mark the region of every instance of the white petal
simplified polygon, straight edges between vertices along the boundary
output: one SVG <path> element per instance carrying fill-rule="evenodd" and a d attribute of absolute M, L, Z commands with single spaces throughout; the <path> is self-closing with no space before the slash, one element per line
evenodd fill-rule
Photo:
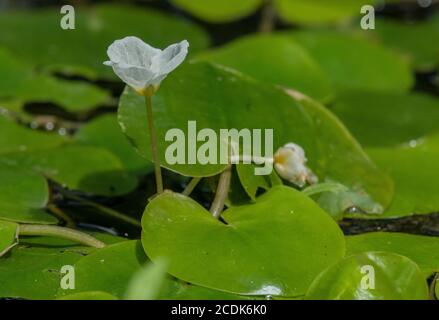
<path fill-rule="evenodd" d="M 140 39 L 136 37 L 131 36 L 118 40 L 114 41 L 110 46 L 107 51 L 108 56 L 113 63 L 122 63 L 133 66 L 138 67 L 150 68 L 153 57 L 159 55 L 162 51 L 151 46 L 147 44 Z"/>
<path fill-rule="evenodd" d="M 164 50 L 160 55 L 153 58 L 153 64 L 158 64 L 159 68 L 159 73 L 165 76 L 177 68 L 185 59 L 188 53 L 189 44 L 187 40 L 183 40 L 183 41 L 177 44 L 171 45 Z"/>
<path fill-rule="evenodd" d="M 148 70 L 144 68 L 140 68 L 126 65 L 122 63 L 123 64 L 114 64 L 113 67 L 114 72 L 127 84 L 137 90 L 142 90 L 152 84 L 152 80 L 155 78 L 155 74 Z"/>

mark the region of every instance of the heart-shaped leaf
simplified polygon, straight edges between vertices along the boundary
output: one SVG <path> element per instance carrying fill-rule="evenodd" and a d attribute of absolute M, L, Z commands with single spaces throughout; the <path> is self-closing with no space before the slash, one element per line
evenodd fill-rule
<path fill-rule="evenodd" d="M 232 0 L 171 0 L 172 3 L 199 18 L 214 23 L 223 23 L 232 21 L 250 14 L 256 10 L 264 0 L 242 0 L 238 1 Z"/>
<path fill-rule="evenodd" d="M 118 158 L 105 149 L 88 146 L 72 145 L 67 145 L 43 151 L 26 152 L 10 154 L 1 158 L 10 163 L 17 164 L 23 167 L 31 169 L 41 173 L 60 184 L 70 188 L 98 195 L 111 196 L 124 194 L 134 190 L 137 185 L 137 178 L 127 172 Z"/>
<path fill-rule="evenodd" d="M 390 146 L 409 142 L 438 131 L 437 119 L 439 119 L 439 99 L 433 97 L 425 94 L 415 93 L 407 94 L 361 91 L 350 91 L 340 94 L 335 104 L 331 109 L 343 122 L 358 140 L 365 146 Z M 371 124 L 373 124 L 373 130 L 371 130 Z"/>
<path fill-rule="evenodd" d="M 340 91 L 352 89 L 386 91 L 399 92 L 406 92 L 411 88 L 414 82 L 413 76 L 408 63 L 403 57 L 393 51 L 362 37 L 352 34 L 323 30 L 325 31 L 301 31 L 289 32 L 290 39 L 295 41 L 305 47 L 314 59 L 328 75 L 336 87 Z"/>
<path fill-rule="evenodd" d="M 223 47 L 200 54 L 196 58 L 202 61 L 208 61 L 230 67 L 262 81 L 279 85 L 299 91 L 320 101 L 328 101 L 333 95 L 332 86 L 328 77 L 303 47 L 285 37 L 277 35 L 267 36 L 258 35 L 239 39 Z"/>
<path fill-rule="evenodd" d="M 153 261 L 162 256 L 170 261 L 168 272 L 180 279 L 199 285 L 229 292 L 250 295 L 297 296 L 304 294 L 314 277 L 327 267 L 342 258 L 344 254 L 344 242 L 342 233 L 334 221 L 311 200 L 298 191 L 287 187 L 279 186 L 272 189 L 260 197 L 255 204 L 230 208 L 222 214 L 225 224 L 214 218 L 201 206 L 193 200 L 179 194 L 167 192 L 153 199 L 147 206 L 142 221 L 142 244 L 147 254 Z M 190 260 L 186 257 L 190 252 Z"/>
<path fill-rule="evenodd" d="M 314 281 L 307 293 L 305 298 L 313 300 L 411 300 L 428 300 L 428 287 L 422 273 L 417 265 L 412 261 L 406 257 L 392 253 L 384 252 L 368 252 L 357 255 L 348 257 L 321 273 Z"/>
<path fill-rule="evenodd" d="M 4 221 L 0 220 L 0 258 L 10 250 L 13 246 L 17 244 L 17 229 L 18 225 L 16 223 Z"/>
<path fill-rule="evenodd" d="M 44 211 L 49 198 L 49 190 L 47 182 L 45 178 L 39 174 L 16 166 L 7 164 L 0 161 L 0 219 L 24 223 L 55 224 L 58 220 Z"/>
<path fill-rule="evenodd" d="M 396 253 L 407 257 L 418 264 L 427 279 L 429 277 L 435 272 L 439 272 L 439 238 L 435 237 L 423 236 L 399 233 L 377 232 L 370 233 L 346 237 L 347 255 L 353 255 L 369 251 L 383 251 Z"/>
<path fill-rule="evenodd" d="M 89 9 L 82 7 L 75 10 L 75 30 L 63 30 L 60 26 L 60 14 L 59 9 L 45 9 L 37 11 L 23 11 L 3 12 L 0 16 L 0 30 L 13 30 L 13 32 L 2 32 L 0 36 L 0 44 L 9 48 L 14 54 L 45 68 L 48 68 L 70 74 L 79 74 L 94 78 L 98 77 L 112 79 L 116 79 L 112 69 L 103 65 L 103 61 L 107 60 L 106 51 L 108 47 L 114 40 L 130 35 L 136 36 L 143 39 L 155 47 L 163 48 L 173 43 L 186 39 L 191 43 L 191 52 L 195 52 L 207 46 L 208 42 L 206 34 L 199 28 L 185 21 L 166 15 L 154 10 L 147 10 L 137 7 L 114 5 L 100 5 Z"/>
<path fill-rule="evenodd" d="M 274 151 L 288 142 L 295 142 L 303 147 L 309 160 L 309 165 L 322 182 L 328 180 L 341 183 L 371 197 L 383 207 L 387 206 L 392 197 L 392 185 L 388 177 L 382 174 L 366 156 L 354 139 L 334 116 L 319 104 L 296 93 L 292 93 L 296 98 L 286 94 L 283 90 L 258 82 L 222 68 L 205 63 L 195 63 L 182 66 L 166 80 L 153 100 L 154 116 L 158 134 L 158 147 L 162 166 L 186 176 L 199 177 L 216 175 L 225 169 L 226 164 L 217 163 L 199 164 L 189 164 L 187 160 L 185 164 L 168 164 L 166 157 L 166 151 L 171 142 L 166 142 L 165 138 L 168 131 L 176 128 L 182 130 L 187 141 L 184 146 L 186 155 L 193 151 L 188 149 L 188 144 L 196 142 L 196 138 L 188 133 L 188 120 L 196 121 L 196 129 L 210 128 L 220 137 L 220 129 L 273 129 L 274 139 Z M 119 121 L 123 130 L 140 153 L 148 159 L 152 160 L 144 102 L 143 98 L 127 88 L 121 98 L 119 109 Z M 200 140 L 196 146 L 202 145 Z"/>

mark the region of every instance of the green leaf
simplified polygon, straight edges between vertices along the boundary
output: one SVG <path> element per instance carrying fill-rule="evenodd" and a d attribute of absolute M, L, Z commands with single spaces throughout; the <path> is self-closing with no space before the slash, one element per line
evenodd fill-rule
<path fill-rule="evenodd" d="M 298 31 L 286 33 L 290 38 L 306 48 L 310 54 L 327 74 L 336 88 L 340 91 L 352 89 L 386 91 L 397 92 L 406 92 L 414 85 L 414 79 L 412 73 L 406 60 L 402 57 L 391 50 L 370 41 L 363 37 L 352 34 L 324 30 L 326 31 Z"/>
<path fill-rule="evenodd" d="M 242 0 L 238 1 L 232 0 L 171 0 L 172 3 L 181 8 L 189 12 L 198 18 L 214 23 L 224 23 L 233 21 L 246 16 L 254 12 L 261 4 L 264 0 Z"/>
<path fill-rule="evenodd" d="M 424 236 L 399 233 L 376 232 L 374 233 L 370 233 L 346 237 L 347 255 L 354 255 L 369 251 L 384 251 L 396 253 L 407 257 L 418 264 L 427 279 L 429 277 L 435 272 L 439 272 L 439 238 L 435 237 Z"/>
<path fill-rule="evenodd" d="M 42 247 L 30 247 L 20 239 L 21 244 L 15 247 L 4 257 L 0 261 L 0 297 L 20 298 L 29 299 L 53 299 L 57 297 L 61 279 L 64 274 L 61 274 L 61 268 L 65 265 L 73 265 L 75 262 L 95 249 L 76 246 L 48 248 Z"/>
<path fill-rule="evenodd" d="M 164 260 L 157 259 L 155 263 L 150 263 L 146 265 L 140 270 L 135 273 L 129 282 L 127 290 L 125 294 L 125 300 L 156 300 L 160 295 L 165 283 L 166 277 L 167 262 Z"/>
<path fill-rule="evenodd" d="M 439 200 L 437 196 L 439 192 L 439 167 L 437 161 L 439 154 L 439 138 L 437 136 L 428 138 L 424 142 L 420 141 L 416 147 L 404 146 L 397 148 L 382 148 L 368 149 L 367 152 L 378 165 L 384 170 L 390 174 L 394 181 L 395 187 L 395 193 L 394 198 L 390 206 L 383 215 L 377 216 L 380 218 L 393 218 L 417 214 L 426 214 L 439 211 Z"/>
<path fill-rule="evenodd" d="M 224 170 L 226 164 L 168 164 L 165 155 L 170 142 L 163 143 L 168 130 L 177 128 L 185 132 L 186 140 L 195 141 L 194 137 L 188 137 L 188 119 L 196 121 L 197 129 L 210 128 L 220 137 L 220 129 L 256 129 L 272 128 L 274 132 L 274 152 L 286 143 L 295 142 L 303 147 L 309 160 L 309 166 L 317 175 L 322 183 L 328 180 L 341 183 L 359 192 L 368 194 L 384 208 L 390 203 L 392 196 L 392 185 L 388 177 L 382 174 L 366 156 L 357 143 L 337 119 L 326 109 L 317 103 L 294 92 L 289 95 L 282 90 L 245 77 L 228 70 L 205 63 L 186 64 L 168 78 L 154 98 L 153 103 L 155 125 L 157 129 L 159 154 L 162 166 L 186 176 L 199 177 L 216 175 Z M 124 132 L 139 151 L 146 159 L 152 160 L 144 102 L 143 98 L 127 88 L 121 98 L 119 109 L 119 121 Z M 188 143 L 185 142 L 185 152 L 188 156 Z M 271 108 L 266 106 L 275 106 L 275 111 Z M 197 146 L 203 145 L 199 140 Z"/>
<path fill-rule="evenodd" d="M 66 138 L 62 136 L 30 129 L 18 124 L 4 116 L 0 115 L 0 154 L 4 154 L 17 152 L 32 151 L 50 149 L 60 145 L 66 142 Z"/>
<path fill-rule="evenodd" d="M 272 189 L 258 199 L 256 204 L 230 208 L 222 214 L 225 223 L 220 222 L 195 201 L 179 194 L 167 192 L 156 197 L 147 206 L 142 221 L 142 244 L 148 256 L 154 261 L 161 256 L 170 262 L 168 272 L 182 280 L 206 287 L 239 294 L 253 295 L 297 296 L 304 293 L 315 276 L 328 266 L 338 261 L 344 254 L 344 241 L 341 231 L 332 219 L 312 201 L 294 189 L 279 186 Z M 191 255 L 190 259 L 186 258 L 189 251 Z"/>
<path fill-rule="evenodd" d="M 406 257 L 392 253 L 384 252 L 368 252 L 348 257 L 340 262 L 332 266 L 320 274 L 314 281 L 307 293 L 304 299 L 313 300 L 428 300 L 428 288 L 427 283 L 418 266 L 412 261 Z M 374 288 L 369 288 L 371 278 L 374 278 Z"/>
<path fill-rule="evenodd" d="M 76 294 L 67 295 L 60 298 L 58 299 L 61 300 L 118 300 L 116 297 L 108 293 L 99 291 L 87 291 L 89 292 L 74 293 Z"/>
<path fill-rule="evenodd" d="M 284 87 L 294 89 L 303 93 L 320 101 L 328 101 L 333 95 L 333 90 L 329 78 L 318 65 L 303 48 L 286 37 L 275 35 L 268 36 L 264 35 L 259 35 L 239 39 L 221 48 L 212 50 L 197 56 L 197 60 L 208 61 L 230 67 L 265 82 L 280 85 Z"/>
<path fill-rule="evenodd" d="M 349 190 L 346 187 L 338 183 L 334 183 L 329 182 L 325 183 L 321 183 L 309 186 L 302 191 L 305 195 L 309 197 L 318 194 L 328 192 L 332 192 L 336 193 Z"/>
<path fill-rule="evenodd" d="M 291 23 L 297 24 L 296 23 L 308 25 L 321 24 L 332 24 L 344 21 L 360 15 L 360 9 L 365 5 L 373 5 L 378 1 L 374 0 L 293 0 L 274 0 L 279 13 L 282 18 Z"/>
<path fill-rule="evenodd" d="M 55 224 L 58 220 L 44 211 L 49 198 L 49 190 L 47 182 L 45 178 L 39 174 L 19 167 L 14 165 L 10 165 L 0 161 L 0 219 L 24 223 Z"/>
<path fill-rule="evenodd" d="M 78 74 L 94 78 L 116 79 L 111 68 L 104 66 L 103 62 L 107 60 L 106 51 L 109 45 L 115 40 L 130 35 L 139 37 L 156 47 L 163 48 L 173 43 L 186 39 L 190 42 L 192 53 L 208 46 L 208 39 L 205 33 L 199 28 L 185 21 L 155 11 L 132 6 L 110 5 L 99 5 L 89 9 L 82 7 L 75 8 L 75 30 L 64 30 L 59 26 L 61 16 L 58 9 L 44 9 L 36 11 L 21 11 L 3 12 L 0 16 L 0 30 L 13 30 L 13 32 L 3 32 L 0 36 L 0 44 L 7 47 L 18 56 L 43 67 L 69 74 Z"/>
<path fill-rule="evenodd" d="M 385 45 L 393 48 L 409 57 L 415 70 L 428 71 L 433 69 L 439 62 L 438 54 L 439 52 L 439 45 L 437 41 L 431 41 L 439 37 L 439 14 L 436 14 L 428 19 L 416 23 L 410 22 L 410 23 L 389 19 L 376 19 L 376 30 L 368 30 L 368 35 L 371 31 Z"/>
<path fill-rule="evenodd" d="M 75 136 L 75 140 L 81 144 L 104 148 L 110 151 L 120 159 L 127 170 L 134 173 L 144 174 L 149 173 L 152 169 L 152 164 L 138 154 L 123 134 L 117 120 L 115 115 L 109 114 L 100 117 L 86 124 L 78 130 Z"/>
<path fill-rule="evenodd" d="M 118 158 L 105 149 L 88 146 L 72 145 L 66 145 L 60 147 L 42 151 L 16 153 L 8 155 L 2 158 L 11 163 L 17 164 L 23 167 L 35 170 L 43 174 L 51 179 L 68 188 L 105 196 L 113 196 L 127 193 L 135 189 L 137 185 L 137 178 L 127 172 Z"/>
<path fill-rule="evenodd" d="M 75 290 L 65 290 L 59 289 L 59 295 L 62 296 L 69 294 L 92 291 L 101 291 L 106 292 L 116 297 L 122 298 L 133 274 L 138 271 L 147 260 L 139 241 L 132 240 L 114 244 L 95 251 L 91 254 L 82 258 L 74 264 L 75 274 Z"/>
<path fill-rule="evenodd" d="M 82 112 L 87 111 L 105 103 L 109 100 L 108 92 L 101 89 L 88 83 L 75 81 L 69 81 L 55 78 L 47 74 L 34 72 L 33 67 L 27 63 L 18 59 L 11 53 L 0 48 L 0 72 L 2 76 L 0 79 L 0 97 L 7 98 L 13 97 L 22 102 L 51 102 L 61 107 L 70 112 Z M 11 110 L 24 113 L 23 104 L 18 108 L 14 108 Z"/>
<path fill-rule="evenodd" d="M 276 185 L 281 185 L 282 183 L 274 169 L 271 174 L 267 176 L 259 175 L 255 175 L 255 171 L 256 166 L 251 164 L 244 164 L 240 163 L 236 165 L 236 169 L 240 183 L 249 197 L 255 201 L 257 193 L 260 188 L 264 190 L 268 190 L 272 187 Z"/>
<path fill-rule="evenodd" d="M 11 222 L 4 221 L 0 220 L 0 258 L 8 252 L 11 248 L 17 244 L 17 232 L 18 224 Z"/>
<path fill-rule="evenodd" d="M 366 146 L 389 146 L 409 142 L 420 138 L 431 133 L 438 132 L 437 119 L 439 119 L 439 99 L 433 97 L 429 95 L 417 93 L 404 94 L 364 91 L 349 91 L 341 94 L 338 98 L 336 103 L 331 109 L 342 121 L 359 141 Z"/>
<path fill-rule="evenodd" d="M 176 280 L 167 280 L 167 290 L 162 294 L 161 299 L 168 300 L 249 300 L 254 299 L 254 297 L 244 296 L 234 294 L 226 292 L 215 290 L 207 288 L 186 283 L 182 281 Z"/>

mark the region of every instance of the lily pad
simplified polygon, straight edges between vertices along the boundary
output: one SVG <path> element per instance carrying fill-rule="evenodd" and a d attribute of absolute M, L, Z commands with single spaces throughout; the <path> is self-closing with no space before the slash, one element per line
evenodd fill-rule
<path fill-rule="evenodd" d="M 437 177 L 439 170 L 437 160 L 439 156 L 439 138 L 435 141 L 432 137 L 422 142 L 421 140 L 416 147 L 404 146 L 396 148 L 382 148 L 368 149 L 367 152 L 378 165 L 384 170 L 390 174 L 394 181 L 395 187 L 395 193 L 394 198 L 390 206 L 381 217 L 386 218 L 392 217 L 392 218 L 405 216 L 415 214 L 425 214 L 437 212 L 439 208 L 439 200 L 437 196 L 439 189 L 439 177 Z"/>
<path fill-rule="evenodd" d="M 239 294 L 254 295 L 296 296 L 304 294 L 314 277 L 324 269 L 344 256 L 344 241 L 341 231 L 332 219 L 311 200 L 298 191 L 287 187 L 277 186 L 258 198 L 256 204 L 230 208 L 221 215 L 225 223 L 220 222 L 195 201 L 179 194 L 167 192 L 153 199 L 147 206 L 142 221 L 142 244 L 148 256 L 154 261 L 160 257 L 167 258 L 170 264 L 167 272 L 187 282 L 210 288 Z M 191 252 L 191 258 L 187 259 L 187 252 Z"/>
<path fill-rule="evenodd" d="M 97 195 L 110 196 L 125 194 L 135 189 L 137 185 L 137 178 L 127 172 L 118 158 L 105 149 L 88 146 L 83 146 L 71 144 L 48 150 L 31 152 L 26 152 L 10 154 L 1 158 L 10 163 L 16 164 L 22 167 L 32 169 L 71 189 L 79 190 Z"/>
<path fill-rule="evenodd" d="M 405 143 L 421 138 L 426 135 L 439 131 L 437 123 L 437 119 L 439 119 L 439 99 L 433 97 L 428 95 L 419 93 L 403 94 L 378 92 L 360 91 L 349 91 L 341 94 L 338 98 L 336 103 L 331 109 L 342 121 L 359 141 L 362 145 L 374 147 L 389 146 Z"/>
<path fill-rule="evenodd" d="M 126 137 L 122 132 L 115 115 L 109 114 L 100 117 L 86 124 L 78 130 L 74 137 L 76 141 L 81 144 L 104 148 L 110 151 L 119 158 L 127 170 L 134 173 L 145 174 L 151 172 L 152 168 L 152 164 L 137 153 L 133 148 Z"/>
<path fill-rule="evenodd" d="M 329 78 L 303 47 L 295 43 L 286 37 L 275 35 L 259 35 L 239 39 L 223 47 L 206 52 L 197 56 L 197 60 L 208 61 L 230 67 L 262 81 L 279 85 L 302 92 L 320 101 L 327 101 L 333 96 L 333 89 Z"/>
<path fill-rule="evenodd" d="M 439 63 L 439 46 L 437 41 L 430 41 L 439 37 L 439 14 L 435 14 L 427 20 L 418 22 L 404 22 L 388 19 L 376 19 L 376 30 L 367 30 L 372 33 L 385 45 L 391 47 L 409 57 L 415 70 L 428 71 L 434 69 Z"/>
<path fill-rule="evenodd" d="M 64 296 L 58 299 L 61 300 L 116 300 L 118 299 L 114 296 L 108 293 L 99 291 L 90 291 L 86 292 L 82 292 Z"/>
<path fill-rule="evenodd" d="M 263 0 L 242 0 L 238 1 L 232 0 L 171 0 L 172 3 L 199 18 L 214 23 L 226 23 L 246 16 L 254 12 L 262 4 Z"/>
<path fill-rule="evenodd" d="M 401 233 L 373 232 L 375 233 L 370 233 L 346 237 L 347 255 L 354 255 L 370 251 L 383 251 L 396 253 L 407 257 L 416 262 L 424 274 L 426 278 L 430 277 L 434 272 L 439 272 L 439 238 L 426 236 L 414 235 Z"/>
<path fill-rule="evenodd" d="M 59 296 L 70 294 L 92 291 L 103 291 L 119 298 L 123 297 L 133 274 L 138 271 L 147 260 L 141 246 L 140 241 L 126 241 L 108 246 L 93 253 L 81 259 L 74 264 L 76 284 L 74 290 L 59 290 Z"/>
<path fill-rule="evenodd" d="M 49 198 L 49 190 L 47 182 L 45 178 L 39 174 L 16 166 L 7 164 L 0 161 L 0 219 L 24 223 L 54 224 L 58 222 L 56 218 L 44 211 Z"/>
<path fill-rule="evenodd" d="M 340 91 L 349 89 L 370 90 L 400 92 L 406 92 L 414 85 L 414 79 L 408 61 L 402 56 L 387 48 L 368 40 L 367 38 L 352 34 L 326 30 L 324 31 L 301 31 L 289 32 L 290 39 L 295 41 L 306 48 L 310 54 L 327 74 L 336 88 Z"/>
<path fill-rule="evenodd" d="M 186 141 L 197 140 L 192 136 L 188 138 L 188 120 L 196 121 L 196 129 L 210 128 L 215 131 L 216 135 L 220 137 L 220 129 L 273 129 L 274 135 L 273 151 L 289 142 L 295 142 L 303 147 L 309 160 L 309 165 L 322 182 L 328 180 L 341 183 L 348 187 L 368 194 L 384 208 L 392 199 L 392 185 L 388 177 L 382 174 L 363 152 L 358 144 L 338 120 L 327 110 L 319 104 L 296 93 L 287 94 L 282 90 L 259 82 L 223 68 L 205 63 L 194 63 L 183 66 L 170 76 L 153 99 L 154 118 L 158 133 L 158 146 L 162 166 L 186 176 L 197 177 L 211 176 L 222 172 L 227 165 L 222 163 L 190 164 L 187 157 L 185 163 L 169 164 L 166 158 L 166 150 L 172 142 L 165 142 L 166 133 L 172 129 L 180 129 L 185 135 Z M 119 109 L 119 121 L 124 132 L 139 151 L 146 159 L 152 160 L 144 103 L 143 98 L 127 88 L 121 98 Z M 187 141 L 184 147 L 186 156 L 189 153 Z M 197 146 L 203 145 L 199 140 Z"/>
<path fill-rule="evenodd" d="M 428 288 L 427 283 L 417 264 L 406 257 L 392 253 L 384 252 L 369 252 L 352 256 L 350 256 L 321 273 L 314 281 L 307 293 L 305 299 L 312 300 L 324 300 L 328 299 L 333 300 L 428 300 Z"/>
<path fill-rule="evenodd" d="M 373 5 L 379 1 L 373 0 L 302 0 L 274 0 L 280 16 L 288 22 L 309 25 L 330 24 L 339 23 L 360 15 L 361 8 L 365 5 Z"/>
<path fill-rule="evenodd" d="M 13 246 L 17 244 L 17 229 L 18 225 L 16 223 L 4 221 L 0 220 L 0 258 L 10 250 Z"/>
<path fill-rule="evenodd" d="M 0 154 L 14 153 L 18 152 L 31 151 L 50 149 L 60 145 L 66 142 L 66 138 L 57 134 L 47 133 L 30 129 L 18 124 L 4 116 L 0 115 Z"/>
<path fill-rule="evenodd" d="M 83 7 L 77 7 L 75 13 L 75 30 L 63 30 L 60 26 L 61 15 L 58 9 L 43 9 L 36 11 L 10 11 L 0 14 L 0 30 L 11 30 L 15 32 L 3 32 L 0 36 L 0 44 L 10 49 L 13 53 L 22 58 L 45 68 L 69 74 L 78 74 L 94 78 L 116 79 L 111 69 L 102 64 L 106 59 L 106 49 L 114 40 L 130 35 L 136 36 L 143 39 L 152 45 L 161 48 L 187 38 L 191 45 L 191 51 L 195 52 L 206 47 L 209 41 L 205 33 L 197 26 L 153 10 L 148 10 L 134 6 L 108 5 L 97 5 L 90 9 Z"/>

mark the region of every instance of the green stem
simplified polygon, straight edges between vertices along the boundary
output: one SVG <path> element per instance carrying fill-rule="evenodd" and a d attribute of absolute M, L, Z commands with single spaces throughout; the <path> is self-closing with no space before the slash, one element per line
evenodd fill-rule
<path fill-rule="evenodd" d="M 91 207 L 96 209 L 100 212 L 104 213 L 108 216 L 125 222 L 128 223 L 137 227 L 141 227 L 141 223 L 137 220 L 124 214 L 112 209 L 92 201 L 82 199 L 82 198 L 66 192 L 62 194 L 67 198 L 74 200 L 82 204 L 83 205 Z"/>
<path fill-rule="evenodd" d="M 52 214 L 65 222 L 67 227 L 75 227 L 76 224 L 75 223 L 73 219 L 58 207 L 52 204 L 50 205 L 48 205 L 47 210 L 52 213 Z"/>
<path fill-rule="evenodd" d="M 193 177 L 182 193 L 183 195 L 188 196 L 189 196 L 201 180 L 203 178 L 197 177 L 194 178 Z"/>
<path fill-rule="evenodd" d="M 263 8 L 261 20 L 260 24 L 259 29 L 261 33 L 270 33 L 274 30 L 274 26 L 276 18 L 276 10 L 275 8 L 272 0 L 266 0 L 264 8 Z"/>
<path fill-rule="evenodd" d="M 223 210 L 230 186 L 231 176 L 231 165 L 227 165 L 229 166 L 221 173 L 218 184 L 214 200 L 212 203 L 210 210 L 211 214 L 216 218 L 219 218 Z"/>
<path fill-rule="evenodd" d="M 147 116 L 150 138 L 153 160 L 155 168 L 155 177 L 156 181 L 157 193 L 159 194 L 163 192 L 163 183 L 160 164 L 160 160 L 158 152 L 157 136 L 155 126 L 154 126 L 152 106 L 152 95 L 145 95 L 145 100 Z"/>
<path fill-rule="evenodd" d="M 18 228 L 18 236 L 47 236 L 61 238 L 65 239 L 92 247 L 101 248 L 105 247 L 104 243 L 89 235 L 79 231 L 73 229 L 62 227 L 56 226 L 42 225 L 20 224 Z"/>

